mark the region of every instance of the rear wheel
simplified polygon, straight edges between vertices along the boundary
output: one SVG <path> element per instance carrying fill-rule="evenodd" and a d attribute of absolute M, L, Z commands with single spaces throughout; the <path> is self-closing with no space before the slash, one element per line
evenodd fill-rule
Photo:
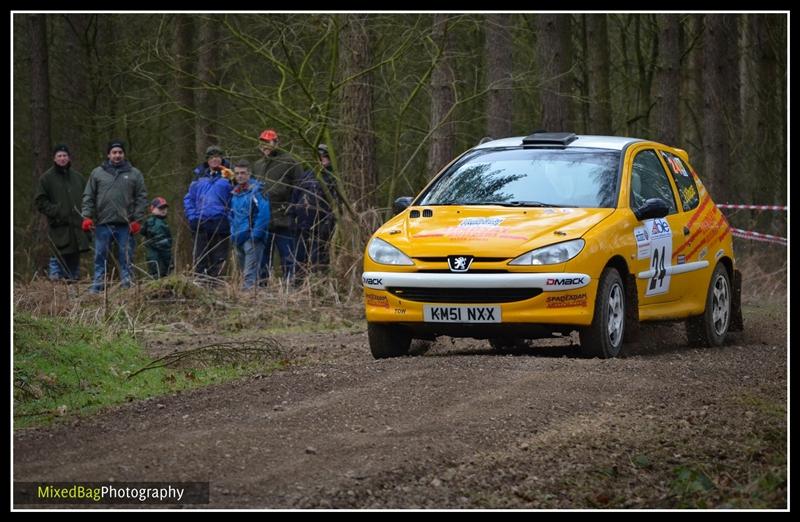
<path fill-rule="evenodd" d="M 368 323 L 368 336 L 370 348 L 373 357 L 377 359 L 403 356 L 409 352 L 411 341 L 410 335 L 402 327 L 380 324 Z"/>
<path fill-rule="evenodd" d="M 580 330 L 580 349 L 583 356 L 592 357 L 611 358 L 619 355 L 622 348 L 625 329 L 625 292 L 623 283 L 618 271 L 614 268 L 608 266 L 602 273 L 597 293 L 592 324 L 588 327 Z"/>
<path fill-rule="evenodd" d="M 698 344 L 709 347 L 720 346 L 724 343 L 731 321 L 732 291 L 729 276 L 725 266 L 720 263 L 715 267 L 707 293 L 705 311 L 702 315 L 689 318 L 686 322 L 687 337 L 690 344 Z"/>

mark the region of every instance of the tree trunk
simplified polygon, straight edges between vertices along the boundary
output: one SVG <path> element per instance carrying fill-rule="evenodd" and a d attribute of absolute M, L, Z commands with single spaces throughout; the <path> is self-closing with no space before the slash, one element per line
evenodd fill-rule
<path fill-rule="evenodd" d="M 186 191 L 193 178 L 192 169 L 198 162 L 196 145 L 194 92 L 191 88 L 189 77 L 183 73 L 194 74 L 193 46 L 193 37 L 195 26 L 192 14 L 176 15 L 174 50 L 175 64 L 178 70 L 173 74 L 173 97 L 179 109 L 174 119 L 174 172 L 180 173 L 177 177 Z M 175 268 L 191 265 L 192 237 L 185 225 L 185 216 L 182 197 L 178 197 L 172 206 L 176 211 L 172 218 L 175 224 Z M 200 148 L 207 146 L 203 143 Z M 181 194 L 181 189 L 176 193 Z"/>
<path fill-rule="evenodd" d="M 29 25 L 31 68 L 31 117 L 33 165 L 33 179 L 35 183 L 41 175 L 52 165 L 51 148 L 51 120 L 49 99 L 50 95 L 48 60 L 47 25 L 46 15 L 29 15 L 28 19 Z"/>
<path fill-rule="evenodd" d="M 572 130 L 573 117 L 572 112 L 572 57 L 570 27 L 570 15 L 562 14 L 539 14 L 536 19 L 537 35 L 536 53 L 537 57 L 537 62 L 541 67 L 540 80 L 542 84 L 541 97 L 542 115 L 541 127 L 549 132 L 563 132 Z"/>
<path fill-rule="evenodd" d="M 485 16 L 485 52 L 487 71 L 488 92 L 487 111 L 487 135 L 496 138 L 506 137 L 512 134 L 513 113 L 512 54 L 513 45 L 511 36 L 512 26 L 511 15 L 493 14 Z"/>
<path fill-rule="evenodd" d="M 45 15 L 29 15 L 28 20 L 31 66 L 31 139 L 33 163 L 33 169 L 30 186 L 35 187 L 40 176 L 52 165 L 51 120 L 49 99 L 50 95 L 48 60 L 47 23 Z M 35 266 L 46 266 L 49 251 L 46 247 L 46 242 L 39 241 L 29 245 L 31 254 L 35 261 Z M 32 219 L 26 227 L 28 237 L 47 238 L 46 223 L 44 219 Z M 28 201 L 28 206 L 32 208 L 32 201 Z"/>
<path fill-rule="evenodd" d="M 362 212 L 376 205 L 376 195 L 377 179 L 375 165 L 375 138 L 373 126 L 373 95 L 372 74 L 367 74 L 345 84 L 341 91 L 341 140 L 338 146 L 338 156 L 339 170 L 346 181 L 346 190 L 355 212 Z M 370 37 L 366 26 L 367 16 L 354 14 L 345 16 L 340 38 L 342 77 L 346 78 L 359 73 L 370 66 Z"/>
<path fill-rule="evenodd" d="M 688 15 L 684 29 L 687 45 L 686 65 L 684 69 L 682 92 L 682 125 L 681 134 L 684 147 L 690 155 L 690 161 L 696 169 L 704 171 L 703 122 L 703 99 L 704 93 L 703 72 L 703 54 L 702 45 L 704 28 L 703 15 Z"/>
<path fill-rule="evenodd" d="M 52 50 L 56 53 L 54 59 L 65 64 L 67 71 L 61 73 L 62 80 L 59 87 L 54 83 L 51 87 L 56 94 L 60 92 L 64 99 L 66 120 L 53 125 L 52 137 L 55 143 L 64 143 L 69 146 L 72 166 L 86 177 L 91 168 L 97 153 L 93 148 L 87 146 L 87 137 L 91 135 L 90 122 L 86 108 L 89 85 L 86 65 L 83 61 L 83 53 L 82 42 L 68 18 L 75 15 L 61 15 L 58 20 L 63 27 L 64 45 Z"/>
<path fill-rule="evenodd" d="M 205 150 L 209 145 L 216 144 L 225 147 L 219 140 L 217 120 L 219 116 L 216 95 L 212 90 L 216 80 L 215 72 L 219 69 L 220 64 L 219 49 L 220 32 L 219 23 L 211 14 L 201 20 L 198 40 L 202 46 L 199 54 L 197 75 L 201 83 L 200 88 L 196 91 L 195 98 L 198 117 L 196 121 L 196 158 L 205 158 Z"/>
<path fill-rule="evenodd" d="M 655 116 L 654 121 L 655 139 L 670 146 L 679 146 L 681 122 L 680 111 L 680 92 L 681 80 L 680 62 L 681 50 L 679 46 L 680 36 L 680 15 L 670 15 L 659 15 L 658 59 L 656 71 L 655 90 Z"/>
<path fill-rule="evenodd" d="M 455 75 L 451 65 L 452 33 L 449 20 L 447 14 L 436 14 L 433 18 L 432 39 L 442 52 L 431 76 L 431 118 L 430 123 L 431 139 L 426 169 L 429 178 L 434 176 L 453 158 L 455 147 L 455 127 L 452 118 L 447 115 L 455 103 Z"/>
<path fill-rule="evenodd" d="M 192 60 L 194 25 L 192 15 L 178 15 L 176 19 L 174 48 L 175 62 L 179 70 L 174 75 L 174 89 L 173 96 L 180 110 L 176 117 L 175 127 L 176 167 L 185 173 L 184 179 L 191 182 L 191 169 L 197 161 L 195 146 L 195 112 L 194 95 L 184 72 L 193 74 Z"/>
<path fill-rule="evenodd" d="M 784 136 L 786 121 L 785 101 L 782 103 L 779 86 L 786 83 L 780 72 L 780 59 L 777 46 L 786 41 L 783 37 L 780 15 L 767 14 L 749 15 L 754 18 L 753 48 L 755 52 L 756 84 L 756 105 L 755 140 L 752 144 L 748 143 L 748 149 L 753 150 L 759 161 L 750 176 L 757 181 L 754 202 L 785 203 L 786 160 Z"/>
<path fill-rule="evenodd" d="M 729 85 L 733 83 L 738 84 L 738 52 L 730 43 L 731 15 L 706 15 L 705 20 L 706 35 L 703 55 L 705 92 L 704 97 L 704 107 L 705 171 L 704 180 L 712 197 L 718 202 L 726 202 L 729 197 L 730 176 L 735 170 L 736 163 L 733 163 L 731 143 L 737 143 L 730 138 L 736 132 L 730 128 L 739 112 L 738 87 Z"/>
<path fill-rule="evenodd" d="M 612 134 L 611 122 L 610 85 L 609 77 L 610 73 L 609 43 L 607 31 L 607 14 L 587 14 L 586 19 L 586 36 L 588 55 L 587 63 L 588 73 L 589 115 L 589 126 L 588 133 L 602 135 Z"/>

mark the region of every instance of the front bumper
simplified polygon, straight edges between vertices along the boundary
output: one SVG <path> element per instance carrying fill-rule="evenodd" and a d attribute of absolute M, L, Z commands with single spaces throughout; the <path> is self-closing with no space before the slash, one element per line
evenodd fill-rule
<path fill-rule="evenodd" d="M 362 276 L 362 282 L 365 288 L 376 290 L 386 290 L 393 287 L 450 288 L 471 288 L 475 289 L 498 288 L 538 288 L 546 292 L 563 291 L 577 289 L 588 286 L 592 278 L 586 274 L 574 273 L 511 273 L 489 274 L 461 273 L 413 273 L 391 272 L 365 272 Z"/>
<path fill-rule="evenodd" d="M 426 326 L 435 329 L 444 329 L 444 325 L 438 326 L 425 322 L 425 305 L 448 303 L 457 306 L 476 304 L 500 307 L 500 322 L 492 328 L 502 328 L 502 324 L 553 324 L 583 326 L 591 324 L 597 284 L 588 274 L 555 272 L 551 273 L 493 273 L 487 274 L 467 273 L 371 272 L 364 272 L 362 280 L 364 286 L 366 315 L 369 322 Z M 450 325 L 467 323 L 445 323 Z"/>

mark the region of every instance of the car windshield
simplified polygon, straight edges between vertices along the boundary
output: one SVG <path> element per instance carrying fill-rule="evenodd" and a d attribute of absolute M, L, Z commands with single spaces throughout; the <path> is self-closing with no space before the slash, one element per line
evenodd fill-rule
<path fill-rule="evenodd" d="M 610 208 L 616 206 L 620 155 L 620 151 L 577 149 L 483 149 L 470 152 L 449 168 L 422 196 L 418 205 L 491 205 L 537 207 L 569 207 Z"/>

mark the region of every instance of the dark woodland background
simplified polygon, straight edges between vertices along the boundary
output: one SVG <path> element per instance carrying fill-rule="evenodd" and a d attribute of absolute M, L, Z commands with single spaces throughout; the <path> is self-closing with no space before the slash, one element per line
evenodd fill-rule
<path fill-rule="evenodd" d="M 335 209 L 339 218 L 334 251 L 339 271 L 356 267 L 367 237 L 386 218 L 395 197 L 416 194 L 445 163 L 486 136 L 499 137 L 527 134 L 538 129 L 649 138 L 688 150 L 692 163 L 717 203 L 787 204 L 787 14 L 234 14 L 13 14 L 13 225 L 15 278 L 28 278 L 47 264 L 45 221 L 31 202 L 36 180 L 52 163 L 53 144 L 68 143 L 74 167 L 86 177 L 105 157 L 105 144 L 114 137 L 127 141 L 127 158 L 144 173 L 149 197 L 165 196 L 171 204 L 170 222 L 178 242 L 176 267 L 189 263 L 188 233 L 180 202 L 208 144 L 220 144 L 231 158 L 258 158 L 257 135 L 268 126 L 279 130 L 283 146 L 312 169 L 318 142 L 329 144 L 344 204 Z M 741 213 L 733 216 L 734 225 L 786 237 L 786 213 Z"/>

